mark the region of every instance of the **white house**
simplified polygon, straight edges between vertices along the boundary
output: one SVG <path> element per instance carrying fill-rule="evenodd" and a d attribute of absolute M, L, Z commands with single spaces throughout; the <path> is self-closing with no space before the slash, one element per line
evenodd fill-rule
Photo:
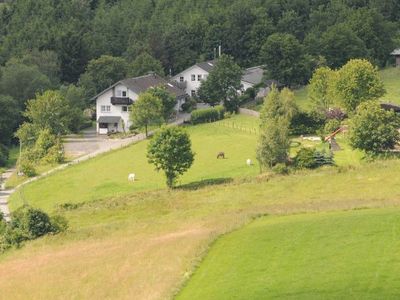
<path fill-rule="evenodd" d="M 150 88 L 160 86 L 164 87 L 172 94 L 176 96 L 177 100 L 176 110 L 179 111 L 187 96 L 184 90 L 177 87 L 175 83 L 169 82 L 153 72 L 148 74 L 143 76 L 121 80 L 103 91 L 94 97 L 96 101 L 96 110 L 97 132 L 100 134 L 106 134 L 110 132 L 123 132 L 128 130 L 131 124 L 129 117 L 129 106 L 133 104 L 137 99 L 140 93 L 147 91 Z"/>
<path fill-rule="evenodd" d="M 178 83 L 179 87 L 185 90 L 188 95 L 192 96 L 192 97 L 196 95 L 202 81 L 207 79 L 207 77 L 214 67 L 217 61 L 214 60 L 198 63 L 188 68 L 180 73 L 170 78 L 174 81 Z M 243 91 L 250 87 L 252 87 L 262 82 L 263 74 L 263 68 L 258 66 L 246 69 L 243 74 L 241 82 Z"/>

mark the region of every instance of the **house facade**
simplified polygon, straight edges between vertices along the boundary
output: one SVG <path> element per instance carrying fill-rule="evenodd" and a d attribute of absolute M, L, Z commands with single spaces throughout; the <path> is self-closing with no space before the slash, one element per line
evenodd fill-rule
<path fill-rule="evenodd" d="M 400 67 L 400 48 L 396 49 L 390 54 L 395 57 L 395 65 L 396 67 Z"/>
<path fill-rule="evenodd" d="M 178 74 L 170 78 L 177 83 L 186 93 L 192 97 L 196 96 L 202 81 L 207 79 L 208 76 L 215 66 L 216 60 L 209 61 L 198 63 L 190 67 Z M 243 91 L 258 84 L 262 82 L 263 76 L 263 68 L 258 66 L 246 69 L 243 74 L 241 82 Z"/>
<path fill-rule="evenodd" d="M 119 81 L 94 97 L 96 104 L 96 113 L 97 133 L 102 134 L 106 134 L 114 132 L 124 132 L 129 130 L 129 128 L 132 124 L 129 117 L 130 106 L 137 100 L 140 94 L 153 87 L 165 87 L 171 94 L 175 96 L 177 100 L 176 111 L 180 111 L 181 105 L 185 102 L 186 96 L 185 91 L 177 87 L 175 83 L 167 81 L 155 73 L 150 73 L 150 74 L 134 78 L 130 78 Z"/>

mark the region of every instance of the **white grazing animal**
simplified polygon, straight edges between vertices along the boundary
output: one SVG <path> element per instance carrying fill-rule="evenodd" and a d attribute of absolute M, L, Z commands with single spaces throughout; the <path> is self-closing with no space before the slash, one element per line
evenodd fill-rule
<path fill-rule="evenodd" d="M 135 175 L 136 174 L 132 173 L 128 175 L 128 181 L 133 182 L 135 181 Z"/>
<path fill-rule="evenodd" d="M 252 165 L 252 160 L 251 159 L 247 159 L 246 162 L 247 165 L 250 166 Z"/>

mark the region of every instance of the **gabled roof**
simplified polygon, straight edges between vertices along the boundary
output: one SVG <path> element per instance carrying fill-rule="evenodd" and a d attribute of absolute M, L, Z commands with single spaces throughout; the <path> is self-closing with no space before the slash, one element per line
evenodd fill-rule
<path fill-rule="evenodd" d="M 209 60 L 211 61 L 201 62 L 196 64 L 196 66 L 200 67 L 200 68 L 209 73 L 210 72 L 212 71 L 215 66 L 215 65 L 217 62 L 217 60 Z"/>
<path fill-rule="evenodd" d="M 392 55 L 400 55 L 400 48 L 398 48 L 394 50 L 391 54 Z"/>
<path fill-rule="evenodd" d="M 242 81 L 243 81 L 256 85 L 262 82 L 264 70 L 263 70 L 262 66 L 258 66 L 254 67 L 248 68 L 244 71 L 244 73 L 242 77 Z"/>
<path fill-rule="evenodd" d="M 123 85 L 137 94 L 139 94 L 146 91 L 150 88 L 155 87 L 166 87 L 167 91 L 174 95 L 178 98 L 183 97 L 186 95 L 185 91 L 177 87 L 175 83 L 166 80 L 160 76 L 155 73 L 149 73 L 149 74 L 138 77 L 125 79 L 118 82 L 114 84 L 100 93 L 91 99 L 95 99 L 109 90 L 113 88 L 119 84 Z"/>

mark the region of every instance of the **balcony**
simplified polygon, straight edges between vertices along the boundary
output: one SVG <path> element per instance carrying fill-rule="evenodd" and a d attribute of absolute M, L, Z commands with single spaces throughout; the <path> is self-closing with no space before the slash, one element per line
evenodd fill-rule
<path fill-rule="evenodd" d="M 114 105 L 129 105 L 133 104 L 133 100 L 127 97 L 111 97 L 111 104 Z"/>

